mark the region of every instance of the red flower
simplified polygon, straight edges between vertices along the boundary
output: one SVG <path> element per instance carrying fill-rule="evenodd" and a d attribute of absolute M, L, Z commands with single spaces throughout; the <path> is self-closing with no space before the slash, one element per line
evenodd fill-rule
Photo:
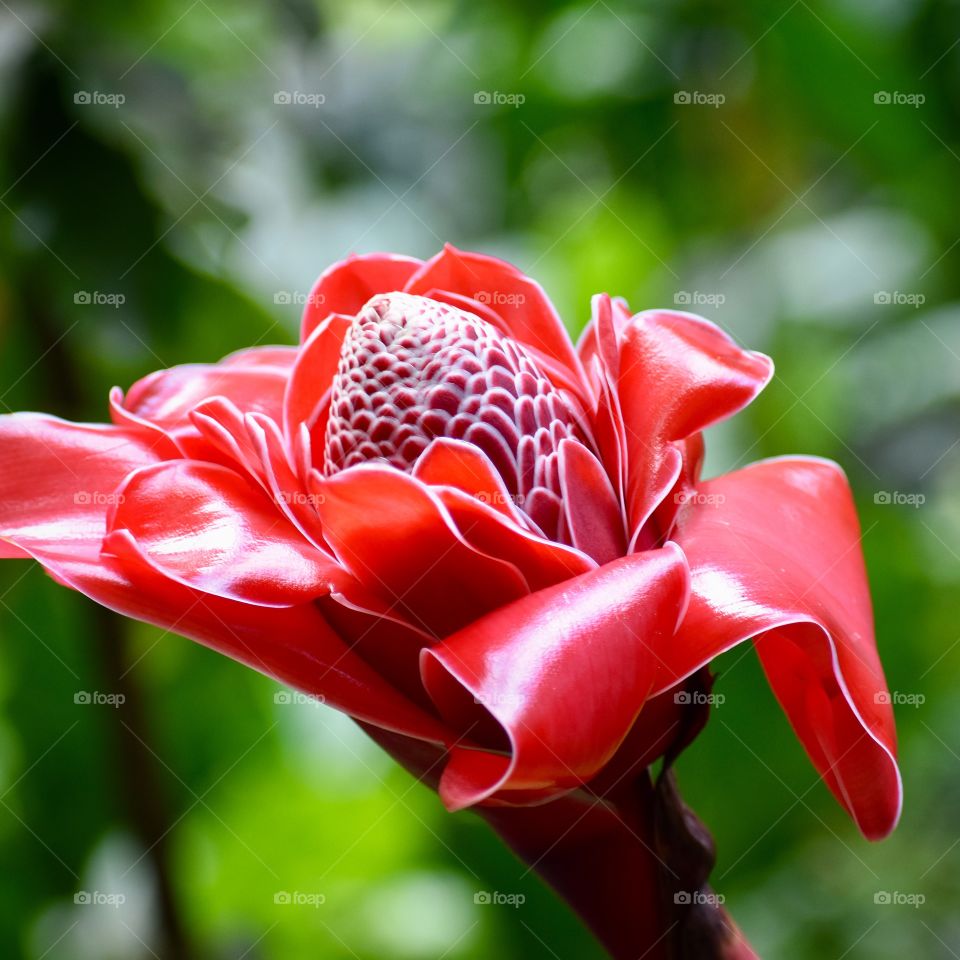
<path fill-rule="evenodd" d="M 777 697 L 818 771 L 867 837 L 880 838 L 894 827 L 901 804 L 893 719 L 875 644 L 857 519 L 845 476 L 836 464 L 815 458 L 780 457 L 701 482 L 702 430 L 748 405 L 773 375 L 771 360 L 738 346 L 703 318 L 667 310 L 631 315 L 624 301 L 596 296 L 591 321 L 575 351 L 542 288 L 501 260 L 448 248 L 428 262 L 390 255 L 351 257 L 323 273 L 308 300 L 299 348 L 252 348 L 212 365 L 188 365 L 158 372 L 110 398 L 112 425 L 78 425 L 34 413 L 0 417 L 0 556 L 33 556 L 59 581 L 122 613 L 186 634 L 353 715 L 395 755 L 427 779 L 440 769 L 439 793 L 451 810 L 481 803 L 504 835 L 495 808 L 532 805 L 567 795 L 545 822 L 613 772 L 643 767 L 674 745 L 686 695 L 668 695 L 719 653 L 751 637 Z"/>

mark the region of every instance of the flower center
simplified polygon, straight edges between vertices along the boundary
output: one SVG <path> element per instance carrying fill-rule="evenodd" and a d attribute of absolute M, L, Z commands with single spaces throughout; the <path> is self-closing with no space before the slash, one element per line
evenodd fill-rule
<path fill-rule="evenodd" d="M 325 444 L 325 467 L 328 475 L 361 463 L 379 460 L 408 471 L 433 439 L 443 437 L 461 440 L 477 446 L 491 459 L 516 503 L 547 536 L 558 538 L 562 517 L 557 452 L 561 439 L 570 438 L 592 445 L 581 405 L 572 392 L 556 386 L 524 347 L 478 316 L 428 298 L 393 292 L 373 298 L 356 316 L 343 342 L 337 374 L 333 384 Z"/>

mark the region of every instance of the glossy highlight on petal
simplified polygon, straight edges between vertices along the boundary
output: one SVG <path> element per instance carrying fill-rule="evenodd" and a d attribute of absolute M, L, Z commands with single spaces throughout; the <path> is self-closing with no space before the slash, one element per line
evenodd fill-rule
<path fill-rule="evenodd" d="M 892 708 L 874 639 L 872 612 L 860 543 L 861 533 L 846 478 L 835 463 L 811 458 L 784 458 L 761 462 L 698 486 L 698 496 L 681 509 L 675 538 L 690 562 L 693 592 L 690 609 L 674 641 L 666 651 L 658 689 L 665 689 L 729 647 L 753 636 L 770 683 L 816 768 L 868 838 L 877 839 L 892 831 L 899 815 L 901 796 Z"/>
<path fill-rule="evenodd" d="M 689 591 L 687 565 L 680 549 L 671 547 L 617 560 L 594 571 L 525 597 L 475 622 L 422 654 L 423 681 L 444 717 L 468 736 L 476 729 L 483 731 L 487 713 L 502 728 L 507 755 L 463 747 L 455 748 L 440 784 L 440 795 L 451 810 L 478 803 L 501 791 L 550 794 L 585 783 L 608 761 L 627 734 L 656 680 L 658 651 L 673 634 L 686 606 Z"/>
<path fill-rule="evenodd" d="M 317 481 L 318 507 L 326 537 L 341 563 L 367 588 L 380 596 L 413 626 L 440 638 L 487 612 L 528 592 L 522 575 L 511 562 L 492 557 L 470 546 L 457 530 L 445 508 L 424 484 L 398 471 L 384 467 L 360 466 Z M 386 524 L 379 510 L 387 502 L 391 517 Z"/>
<path fill-rule="evenodd" d="M 197 364 L 175 367 L 152 374 L 133 385 L 124 398 L 123 405 L 130 413 L 174 433 L 180 428 L 189 426 L 189 414 L 200 403 L 212 397 L 221 396 L 230 400 L 246 412 L 259 412 L 274 416 L 279 415 L 289 372 L 287 368 L 264 363 L 243 364 L 236 360 L 219 364 Z"/>
<path fill-rule="evenodd" d="M 129 472 L 157 462 L 169 452 L 160 438 L 121 426 L 77 424 L 44 415 L 26 413 L 0 416 L 0 557 L 23 557 L 34 547 L 66 554 L 100 541 L 106 532 L 106 517 L 109 507 L 116 502 L 118 489 Z"/>
<path fill-rule="evenodd" d="M 104 544 L 108 552 L 127 554 L 130 541 L 135 543 L 145 562 L 176 581 L 221 597 L 270 606 L 295 605 L 330 592 L 341 570 L 337 564 L 309 544 L 265 496 L 235 472 L 213 464 L 177 460 L 133 472 L 120 491 L 109 520 L 110 535 Z"/>
<path fill-rule="evenodd" d="M 683 458 L 677 443 L 742 409 L 761 391 L 773 374 L 773 365 L 767 356 L 740 348 L 719 327 L 697 316 L 669 311 L 650 311 L 636 315 L 622 327 L 617 389 L 624 422 L 628 464 L 626 502 L 630 527 L 635 537 L 650 516 L 672 488 L 682 470 Z"/>

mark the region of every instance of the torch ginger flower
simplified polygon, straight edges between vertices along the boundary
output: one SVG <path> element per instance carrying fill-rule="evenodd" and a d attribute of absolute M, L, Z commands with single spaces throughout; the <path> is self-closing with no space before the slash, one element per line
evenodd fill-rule
<path fill-rule="evenodd" d="M 0 557 L 34 557 L 58 581 L 119 612 L 182 633 L 349 713 L 409 770 L 436 787 L 449 810 L 474 807 L 573 904 L 614 956 L 753 956 L 725 914 L 663 892 L 706 883 L 712 853 L 701 836 L 693 864 L 681 840 L 699 829 L 665 778 L 655 788 L 646 768 L 661 755 L 671 761 L 705 719 L 690 703 L 712 657 L 751 637 L 773 690 L 818 772 L 867 838 L 881 838 L 895 826 L 901 804 L 893 718 L 875 642 L 857 518 L 846 479 L 836 463 L 809 457 L 773 458 L 703 482 L 703 430 L 747 406 L 773 375 L 770 358 L 741 348 L 716 326 L 692 314 L 655 310 L 632 315 L 624 302 L 601 294 L 576 350 L 540 286 L 501 260 L 447 248 L 430 261 L 380 254 L 347 258 L 324 272 L 307 301 L 300 347 L 252 347 L 219 362 L 160 370 L 110 398 L 111 425 L 75 424 L 36 413 L 0 417 Z"/>

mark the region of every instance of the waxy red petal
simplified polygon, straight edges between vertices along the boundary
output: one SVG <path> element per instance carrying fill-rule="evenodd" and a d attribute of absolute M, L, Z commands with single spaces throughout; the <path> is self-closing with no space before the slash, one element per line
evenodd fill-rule
<path fill-rule="evenodd" d="M 195 431 L 190 419 L 191 412 L 203 402 L 214 397 L 224 397 L 244 413 L 263 413 L 278 421 L 282 419 L 282 405 L 290 368 L 260 362 L 242 363 L 240 354 L 218 364 L 188 364 L 155 372 L 135 383 L 119 405 L 134 418 L 148 421 L 178 439 L 183 432 L 195 437 Z"/>
<path fill-rule="evenodd" d="M 135 434 L 143 434 L 145 440 L 151 444 L 164 459 L 176 459 L 183 456 L 183 451 L 180 445 L 160 426 L 134 414 L 124 406 L 124 395 L 121 389 L 116 386 L 110 390 L 108 403 L 111 421 L 118 426 L 127 428 Z"/>
<path fill-rule="evenodd" d="M 679 455 L 679 468 L 677 478 L 672 488 L 656 507 L 653 513 L 641 530 L 635 531 L 631 547 L 636 550 L 644 549 L 663 542 L 669 538 L 679 509 L 687 500 L 695 496 L 705 456 L 705 445 L 703 432 L 697 432 L 673 445 Z"/>
<path fill-rule="evenodd" d="M 451 486 L 474 497 L 515 522 L 517 526 L 527 530 L 528 525 L 524 515 L 519 511 L 502 478 L 487 455 L 479 447 L 465 441 L 442 437 L 433 440 L 420 456 L 414 468 L 413 475 L 427 484 Z"/>
<path fill-rule="evenodd" d="M 564 438 L 559 447 L 559 471 L 567 529 L 574 546 L 602 564 L 624 555 L 626 546 L 622 515 L 616 494 L 601 463 L 582 443 Z"/>
<path fill-rule="evenodd" d="M 638 314 L 621 328 L 617 382 L 628 454 L 626 502 L 629 524 L 634 536 L 673 487 L 683 467 L 683 456 L 677 443 L 736 412 L 748 404 L 768 382 L 774 369 L 768 356 L 739 348 L 720 328 L 700 317 L 668 311 L 650 311 Z"/>
<path fill-rule="evenodd" d="M 234 471 L 214 464 L 187 461 L 172 461 L 141 469 L 128 478 L 107 522 L 110 532 L 104 546 L 109 552 L 126 554 L 127 540 L 115 534 L 121 530 L 129 534 L 145 560 L 165 576 L 207 593 L 253 604 L 276 606 L 296 605 L 327 593 L 343 574 L 338 564 L 309 544 L 262 491 Z"/>
<path fill-rule="evenodd" d="M 101 553 L 108 507 L 118 500 L 118 488 L 129 473 L 159 461 L 157 453 L 140 431 L 112 425 L 76 424 L 35 413 L 0 417 L 0 556 L 33 557 L 59 582 L 120 613 L 192 638 L 279 680 L 325 699 L 330 705 L 383 728 L 440 743 L 451 739 L 440 723 L 406 699 L 352 651 L 331 629 L 314 603 L 281 608 L 256 606 L 211 595 L 163 576 L 132 548 L 123 559 Z"/>
<path fill-rule="evenodd" d="M 682 552 L 671 544 L 664 549 L 619 559 L 581 576 L 530 595 L 492 613 L 422 653 L 423 682 L 443 715 L 455 729 L 483 731 L 491 716 L 502 730 L 505 753 L 455 747 L 441 781 L 440 794 L 448 808 L 456 809 L 515 792 L 527 800 L 532 796 L 544 797 L 586 782 L 603 767 L 629 732 L 657 676 L 657 650 L 669 644 L 688 599 L 688 572 Z"/>
<path fill-rule="evenodd" d="M 278 345 L 267 345 L 240 349 L 226 356 L 220 361 L 220 365 L 235 367 L 271 367 L 276 369 L 290 371 L 297 358 L 300 349 L 296 346 Z"/>
<path fill-rule="evenodd" d="M 680 512 L 674 537 L 687 555 L 691 569 L 693 594 L 689 611 L 675 639 L 662 653 L 666 661 L 657 688 L 665 689 L 724 650 L 754 636 L 769 681 L 819 773 L 868 838 L 882 838 L 894 828 L 900 811 L 901 787 L 897 766 L 894 721 L 884 676 L 875 645 L 871 605 L 860 542 L 861 533 L 846 478 L 836 463 L 810 458 L 784 458 L 759 463 L 702 484 Z"/>
<path fill-rule="evenodd" d="M 595 394 L 599 396 L 599 382 L 595 374 L 595 360 L 600 364 L 600 368 L 615 377 L 619 370 L 620 335 L 632 316 L 626 301 L 621 298 L 612 298 L 607 294 L 597 294 L 591 298 L 591 318 L 581 334 L 576 350 Z"/>
<path fill-rule="evenodd" d="M 439 498 L 423 483 L 393 468 L 363 465 L 345 470 L 327 479 L 317 478 L 318 507 L 325 538 L 343 565 L 368 589 L 378 594 L 414 626 L 436 637 L 443 637 L 481 615 L 528 592 L 523 578 L 513 563 L 491 557 L 471 547 L 457 529 Z"/>
<path fill-rule="evenodd" d="M 351 650 L 331 628 L 314 603 L 281 608 L 254 606 L 204 593 L 162 576 L 132 550 L 124 559 L 100 554 L 98 541 L 66 557 L 31 547 L 30 554 L 60 583 L 121 614 L 192 639 L 285 684 L 324 699 L 328 705 L 380 728 L 434 743 L 449 743 L 452 736 L 435 718 L 403 696 Z"/>
<path fill-rule="evenodd" d="M 430 638 L 398 621 L 367 610 L 361 602 L 354 602 L 356 598 L 363 599 L 363 594 L 350 588 L 348 597 L 343 591 L 315 601 L 328 622 L 354 653 L 360 656 L 388 682 L 411 700 L 431 713 L 435 711 L 422 685 L 419 670 L 419 653 L 422 648 L 432 642 Z"/>
<path fill-rule="evenodd" d="M 624 300 L 612 300 L 607 294 L 592 297 L 592 316 L 577 347 L 592 394 L 593 434 L 602 462 L 613 485 L 621 511 L 625 511 L 625 497 L 627 470 L 627 452 L 626 433 L 617 388 L 617 379 L 619 368 L 619 332 L 631 316 Z"/>
<path fill-rule="evenodd" d="M 351 317 L 340 314 L 331 314 L 316 327 L 303 345 L 288 382 L 284 397 L 282 421 L 287 438 L 293 438 L 304 424 L 310 433 L 317 456 L 323 456 L 327 414 L 332 384 L 337 370 L 343 340 L 350 326 Z"/>
<path fill-rule="evenodd" d="M 247 428 L 245 416 L 232 402 L 222 397 L 214 397 L 198 405 L 191 414 L 190 419 L 199 436 L 198 440 L 189 446 L 204 450 L 205 455 L 186 457 L 190 459 L 210 461 L 244 473 L 268 492 L 270 488 L 259 452 Z"/>
<path fill-rule="evenodd" d="M 0 557 L 25 556 L 25 550 L 35 547 L 68 552 L 91 541 L 98 544 L 106 532 L 105 517 L 125 476 L 138 468 L 157 462 L 167 452 L 160 438 L 153 438 L 136 428 L 72 423 L 45 415 L 26 413 L 0 416 Z"/>
<path fill-rule="evenodd" d="M 244 419 L 249 439 L 257 453 L 267 487 L 276 505 L 310 543 L 329 554 L 322 533 L 321 523 L 316 508 L 316 496 L 308 491 L 291 463 L 289 452 L 279 428 L 271 419 L 255 414 L 250 414 Z"/>
<path fill-rule="evenodd" d="M 320 323 L 333 313 L 355 315 L 367 301 L 376 294 L 403 290 L 410 278 L 424 263 L 416 258 L 384 253 L 351 256 L 331 266 L 318 278 L 307 300 L 301 323 L 301 342 L 306 341 Z"/>
<path fill-rule="evenodd" d="M 290 447 L 296 445 L 286 443 L 279 427 L 269 418 L 256 414 L 242 415 L 233 404 L 222 398 L 213 398 L 200 405 L 191 416 L 193 423 L 206 442 L 223 456 L 220 462 L 247 475 L 269 495 L 280 512 L 284 513 L 310 543 L 327 553 L 314 503 L 315 496 L 308 492 L 301 478 L 302 472 L 291 463 Z"/>
<path fill-rule="evenodd" d="M 580 364 L 569 338 L 555 309 L 540 285 L 503 260 L 482 254 L 460 251 L 448 244 L 439 254 L 425 264 L 410 280 L 405 289 L 409 293 L 424 295 L 435 289 L 445 290 L 480 302 L 500 315 L 514 338 L 537 349 L 573 372 L 578 384 L 582 382 Z"/>
<path fill-rule="evenodd" d="M 435 490 L 437 498 L 447 510 L 456 528 L 465 541 L 482 553 L 510 563 L 519 571 L 529 591 L 535 591 L 589 571 L 598 565 L 590 556 L 574 547 L 548 540 L 520 526 L 481 502 L 455 489 L 440 489 Z"/>

